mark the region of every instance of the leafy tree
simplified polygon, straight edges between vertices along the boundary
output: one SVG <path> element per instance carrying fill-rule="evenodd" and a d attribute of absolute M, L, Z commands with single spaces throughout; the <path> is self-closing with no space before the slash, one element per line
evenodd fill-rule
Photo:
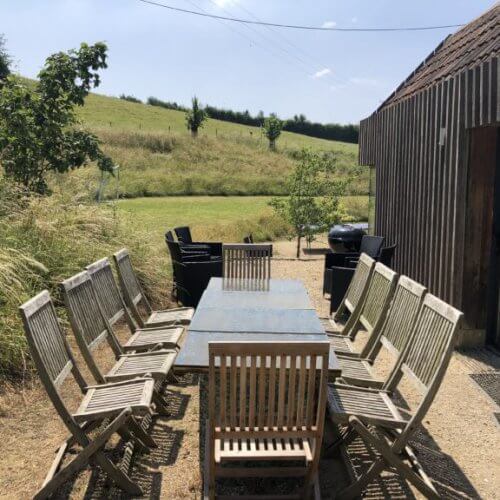
<path fill-rule="evenodd" d="M 301 238 L 305 237 L 309 244 L 317 233 L 325 231 L 332 225 L 340 222 L 345 215 L 340 202 L 340 198 L 345 192 L 346 187 L 350 180 L 336 175 L 337 169 L 334 155 L 330 153 L 318 153 L 305 149 L 301 153 L 302 157 L 291 174 L 287 182 L 289 196 L 271 199 L 270 204 L 278 214 L 282 217 L 293 227 L 294 233 L 297 238 L 297 259 L 300 255 Z"/>
<path fill-rule="evenodd" d="M 11 59 L 5 47 L 5 39 L 4 35 L 0 34 L 0 81 L 4 80 L 10 73 L 10 68 Z"/>
<path fill-rule="evenodd" d="M 0 90 L 0 161 L 6 174 L 32 191 L 41 194 L 49 193 L 45 175 L 50 171 L 63 173 L 82 166 L 95 160 L 102 171 L 112 172 L 112 160 L 101 152 L 97 137 L 81 128 L 75 114 L 75 106 L 83 106 L 85 98 L 91 89 L 98 86 L 100 82 L 97 70 L 106 68 L 106 44 L 100 43 L 90 46 L 82 42 L 80 49 L 53 54 L 48 58 L 38 76 L 38 81 L 34 86 L 28 85 L 19 77 L 12 75 L 8 76 Z"/>
<path fill-rule="evenodd" d="M 283 123 L 276 115 L 272 115 L 265 119 L 263 126 L 264 132 L 269 141 L 269 149 L 274 151 L 276 148 L 276 141 L 279 137 L 281 133 L 283 127 Z"/>
<path fill-rule="evenodd" d="M 201 107 L 197 97 L 196 96 L 192 98 L 192 108 L 186 112 L 186 122 L 188 130 L 190 130 L 193 137 L 197 137 L 198 129 L 203 126 L 204 121 L 208 118 L 205 110 Z"/>

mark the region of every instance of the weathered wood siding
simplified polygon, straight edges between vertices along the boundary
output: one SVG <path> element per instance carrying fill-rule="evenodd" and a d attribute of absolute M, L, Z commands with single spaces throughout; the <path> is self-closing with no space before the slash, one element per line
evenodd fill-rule
<path fill-rule="evenodd" d="M 376 166 L 376 234 L 384 235 L 390 243 L 398 243 L 394 264 L 395 269 L 425 284 L 433 293 L 460 308 L 462 299 L 464 248 L 464 230 L 467 184 L 468 150 L 468 129 L 500 123 L 499 70 L 498 57 L 494 57 L 471 68 L 462 71 L 401 101 L 387 105 L 360 123 L 360 164 Z M 445 129 L 445 137 L 440 146 L 441 129 Z"/>

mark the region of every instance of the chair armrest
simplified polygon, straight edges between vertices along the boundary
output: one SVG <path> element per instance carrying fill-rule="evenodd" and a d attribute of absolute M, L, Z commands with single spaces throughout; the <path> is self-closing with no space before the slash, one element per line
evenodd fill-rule
<path fill-rule="evenodd" d="M 333 252 L 325 255 L 325 268 L 330 268 L 334 266 L 344 266 L 346 259 L 351 258 L 359 258 L 360 254 L 356 252 L 349 252 L 343 253 Z"/>
<path fill-rule="evenodd" d="M 190 251 L 188 252 L 194 251 L 192 252 L 201 251 L 207 252 L 211 251 L 209 245 L 203 244 L 187 244 L 181 243 L 180 245 L 181 251 Z"/>
<path fill-rule="evenodd" d="M 192 242 L 191 245 L 203 245 L 203 246 L 208 248 L 209 251 L 212 256 L 222 256 L 222 245 L 224 245 L 220 242 Z"/>
<path fill-rule="evenodd" d="M 358 265 L 359 259 L 359 258 L 348 257 L 345 261 L 345 267 L 354 268 Z"/>
<path fill-rule="evenodd" d="M 193 263 L 198 262 L 202 263 L 205 262 L 210 262 L 210 254 L 206 253 L 193 253 L 195 254 L 188 253 L 184 254 L 184 252 L 181 257 L 182 257 L 182 264 L 193 262 Z"/>

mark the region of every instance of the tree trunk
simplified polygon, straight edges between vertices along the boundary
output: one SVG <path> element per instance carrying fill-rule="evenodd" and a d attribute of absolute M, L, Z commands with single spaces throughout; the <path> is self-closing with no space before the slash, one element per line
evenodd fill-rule
<path fill-rule="evenodd" d="M 198 130 L 196 129 L 191 129 L 191 134 L 192 138 L 196 138 L 198 135 Z"/>
<path fill-rule="evenodd" d="M 297 240 L 297 250 L 296 254 L 297 260 L 300 256 L 300 247 L 301 239 L 301 235 L 298 235 Z"/>
<path fill-rule="evenodd" d="M 276 146 L 275 139 L 269 139 L 269 148 L 271 151 L 275 151 L 276 150 Z"/>

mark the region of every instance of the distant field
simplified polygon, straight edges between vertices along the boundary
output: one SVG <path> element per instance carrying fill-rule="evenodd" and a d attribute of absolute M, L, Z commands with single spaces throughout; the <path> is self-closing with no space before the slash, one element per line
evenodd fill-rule
<path fill-rule="evenodd" d="M 118 210 L 128 213 L 130 217 L 131 222 L 150 234 L 156 244 L 163 244 L 164 234 L 166 229 L 181 225 L 188 225 L 192 228 L 194 237 L 200 240 L 206 239 L 210 240 L 219 239 L 226 241 L 241 241 L 246 234 L 252 233 L 256 240 L 272 240 L 286 237 L 289 233 L 289 228 L 275 216 L 272 209 L 267 205 L 271 197 L 223 197 L 192 196 L 186 197 L 143 198 L 126 200 L 122 200 L 117 203 Z M 367 214 L 367 197 L 359 196 L 352 196 L 344 198 L 344 203 L 347 211 L 351 216 L 353 220 L 366 220 Z"/>
<path fill-rule="evenodd" d="M 83 123 L 98 135 L 102 142 L 103 148 L 120 167 L 120 193 L 122 197 L 164 196 L 173 195 L 286 195 L 286 179 L 294 165 L 297 151 L 305 147 L 320 151 L 332 151 L 336 156 L 340 177 L 353 173 L 357 163 L 357 145 L 314 138 L 285 131 L 278 141 L 278 152 L 269 152 L 267 140 L 258 128 L 209 119 L 197 139 L 192 139 L 185 125 L 185 113 L 98 95 L 89 95 L 84 107 L 78 110 Z M 350 186 L 347 194 L 366 194 L 368 185 L 367 171 L 363 171 Z M 97 186 L 100 174 L 94 169 L 86 169 L 74 174 L 85 182 L 82 189 L 89 185 Z M 111 198 L 115 193 L 115 184 L 110 182 L 104 194 Z"/>
<path fill-rule="evenodd" d="M 185 113 L 181 111 L 169 110 L 164 108 L 137 103 L 133 103 L 122 99 L 95 94 L 91 94 L 87 97 L 85 106 L 79 110 L 79 114 L 85 123 L 94 128 L 114 130 L 113 129 L 152 132 L 174 132 L 188 134 L 185 121 Z M 353 144 L 316 138 L 290 132 L 284 131 L 278 142 L 280 147 L 299 149 L 305 147 L 321 150 L 334 150 L 347 153 L 357 152 L 357 145 Z M 257 143 L 261 143 L 260 128 L 248 126 L 219 120 L 209 119 L 200 132 L 200 136 L 215 137 L 216 131 L 219 136 L 237 138 L 250 139 Z M 266 139 L 262 138 L 262 143 L 266 146 Z"/>

